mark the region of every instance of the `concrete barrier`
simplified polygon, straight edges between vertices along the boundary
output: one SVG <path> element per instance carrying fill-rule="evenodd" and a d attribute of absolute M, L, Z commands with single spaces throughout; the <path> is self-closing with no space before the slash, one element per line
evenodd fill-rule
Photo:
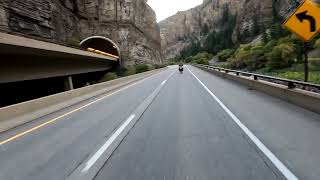
<path fill-rule="evenodd" d="M 222 72 L 215 70 L 195 65 L 195 67 L 216 75 L 226 79 L 228 79 L 239 83 L 255 90 L 260 91 L 267 94 L 272 96 L 283 100 L 299 106 L 309 110 L 320 114 L 320 94 L 312 92 L 302 90 L 298 89 L 288 89 L 288 87 L 283 85 L 272 83 L 267 81 L 259 80 L 255 80 L 251 78 L 243 76 L 238 76 L 234 74 Z"/>
<path fill-rule="evenodd" d="M 102 94 L 122 87 L 138 81 L 160 72 L 166 69 L 165 68 L 155 70 L 126 77 L 121 78 L 114 80 L 85 87 L 61 93 L 37 99 L 13 105 L 2 108 L 0 108 L 0 132 L 2 132 L 23 124 L 57 111 L 72 105 L 91 98 Z"/>

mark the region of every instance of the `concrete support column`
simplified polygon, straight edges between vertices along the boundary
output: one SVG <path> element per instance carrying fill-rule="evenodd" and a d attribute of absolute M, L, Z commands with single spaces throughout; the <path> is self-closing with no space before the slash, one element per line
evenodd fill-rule
<path fill-rule="evenodd" d="M 65 90 L 69 91 L 67 90 L 73 90 L 74 89 L 73 84 L 72 77 L 70 76 L 68 76 L 65 80 L 64 84 L 65 82 Z"/>

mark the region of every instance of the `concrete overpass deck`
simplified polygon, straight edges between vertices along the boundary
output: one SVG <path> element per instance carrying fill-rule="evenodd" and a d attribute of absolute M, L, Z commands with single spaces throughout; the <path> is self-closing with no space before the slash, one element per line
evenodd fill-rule
<path fill-rule="evenodd" d="M 118 59 L 114 57 L 104 55 L 64 46 L 27 38 L 4 33 L 0 33 L 0 77 L 0 83 L 16 82 L 20 81 L 31 80 L 55 77 L 67 76 L 92 72 L 105 71 L 118 64 Z"/>

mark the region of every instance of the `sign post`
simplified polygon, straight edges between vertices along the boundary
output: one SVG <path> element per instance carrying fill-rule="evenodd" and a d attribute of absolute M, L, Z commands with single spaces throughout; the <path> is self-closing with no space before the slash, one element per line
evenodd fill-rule
<path fill-rule="evenodd" d="M 304 73 L 305 71 L 304 76 L 305 74 L 304 79 L 305 80 L 303 81 L 308 82 L 309 76 L 309 68 L 308 63 L 309 65 L 308 60 L 308 42 L 304 42 Z"/>
<path fill-rule="evenodd" d="M 307 83 L 308 79 L 309 70 L 308 65 L 308 42 L 310 42 L 320 31 L 320 7 L 319 0 L 305 0 L 295 11 L 283 24 L 285 27 L 294 33 L 304 41 L 304 60 L 305 80 Z"/>

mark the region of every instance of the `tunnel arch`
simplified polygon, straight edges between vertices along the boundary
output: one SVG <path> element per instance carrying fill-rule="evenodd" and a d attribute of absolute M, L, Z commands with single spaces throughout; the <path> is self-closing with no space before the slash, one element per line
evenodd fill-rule
<path fill-rule="evenodd" d="M 86 38 L 80 42 L 80 46 L 82 49 L 86 49 L 91 48 L 114 55 L 119 57 L 118 60 L 120 65 L 121 63 L 121 54 L 119 46 L 113 41 L 110 39 L 106 37 L 102 36 L 91 36 Z"/>

